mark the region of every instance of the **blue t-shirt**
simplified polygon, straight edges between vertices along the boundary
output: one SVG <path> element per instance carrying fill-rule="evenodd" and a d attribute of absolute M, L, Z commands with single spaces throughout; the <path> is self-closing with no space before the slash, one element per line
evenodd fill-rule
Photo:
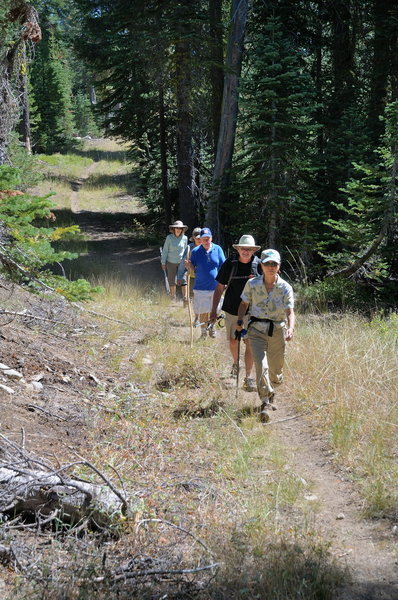
<path fill-rule="evenodd" d="M 191 261 L 195 269 L 195 279 L 194 290 L 214 290 L 217 286 L 216 277 L 219 269 L 226 259 L 223 250 L 219 245 L 212 243 L 209 251 L 206 251 L 202 245 L 193 248 L 191 255 Z"/>

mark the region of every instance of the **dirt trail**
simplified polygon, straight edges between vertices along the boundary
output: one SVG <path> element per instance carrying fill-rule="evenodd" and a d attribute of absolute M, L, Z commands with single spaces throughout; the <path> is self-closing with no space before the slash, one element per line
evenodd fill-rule
<path fill-rule="evenodd" d="M 283 443 L 289 450 L 297 473 L 312 486 L 309 501 L 318 504 L 316 512 L 316 524 L 326 539 L 331 539 L 333 554 L 337 560 L 348 567 L 352 575 L 353 585 L 341 591 L 340 600 L 368 600 L 372 599 L 389 600 L 398 600 L 398 555 L 391 524 L 378 520 L 366 520 L 361 515 L 362 503 L 357 491 L 345 472 L 335 468 L 329 454 L 326 442 L 313 428 L 307 418 L 299 417 L 295 414 L 289 401 L 288 391 L 283 394 L 282 390 L 279 394 L 278 410 L 273 417 L 274 424 L 270 426 L 276 429 Z"/>
<path fill-rule="evenodd" d="M 327 444 L 313 429 L 308 418 L 297 416 L 289 399 L 288 381 L 285 388 L 278 392 L 278 411 L 273 414 L 272 422 L 266 426 L 275 430 L 289 453 L 297 474 L 309 483 L 311 491 L 308 495 L 308 502 L 313 503 L 317 528 L 327 540 L 331 540 L 332 553 L 340 563 L 346 565 L 352 574 L 353 584 L 341 590 L 338 600 L 398 600 L 398 554 L 391 523 L 366 520 L 361 516 L 361 500 L 347 474 L 335 468 L 328 453 Z M 92 241 L 87 256 L 78 260 L 82 271 L 92 268 L 95 263 L 100 263 L 102 273 L 109 268 L 112 274 L 124 279 L 133 278 L 145 285 L 163 286 L 157 248 L 133 247 L 128 235 L 122 233 L 124 221 L 131 219 L 131 215 L 109 215 L 79 212 L 78 188 L 71 192 L 71 205 L 81 228 Z M 219 352 L 225 351 L 227 362 L 229 358 L 225 345 L 223 332 L 219 332 L 217 343 Z M 84 172 L 83 183 L 95 169 L 95 163 Z M 190 333 L 186 327 L 188 340 Z"/>

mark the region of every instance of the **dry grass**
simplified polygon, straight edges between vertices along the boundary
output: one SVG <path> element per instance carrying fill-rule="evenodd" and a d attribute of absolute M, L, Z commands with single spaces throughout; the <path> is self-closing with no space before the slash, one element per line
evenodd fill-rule
<path fill-rule="evenodd" d="M 344 466 L 362 486 L 367 516 L 396 515 L 398 496 L 396 483 L 398 476 L 397 458 L 398 454 L 397 436 L 398 418 L 398 406 L 396 400 L 398 393 L 396 359 L 398 333 L 397 320 L 393 315 L 388 322 L 378 319 L 370 323 L 355 315 L 342 315 L 337 317 L 327 316 L 316 318 L 302 318 L 296 342 L 292 345 L 288 363 L 289 372 L 288 377 L 292 395 L 300 409 L 314 409 L 321 406 L 312 416 L 317 426 L 321 429 L 333 448 L 336 462 Z"/>

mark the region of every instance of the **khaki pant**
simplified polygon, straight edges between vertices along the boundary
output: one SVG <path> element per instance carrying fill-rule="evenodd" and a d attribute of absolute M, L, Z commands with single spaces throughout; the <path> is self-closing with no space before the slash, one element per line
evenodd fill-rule
<path fill-rule="evenodd" d="M 249 329 L 248 334 L 255 366 L 257 390 L 261 399 L 268 398 L 273 395 L 274 391 L 273 384 L 281 383 L 283 378 L 282 374 L 285 354 L 285 345 L 284 328 L 274 327 L 273 336 L 269 337 L 267 333 L 263 333 L 257 329 L 253 323 Z"/>

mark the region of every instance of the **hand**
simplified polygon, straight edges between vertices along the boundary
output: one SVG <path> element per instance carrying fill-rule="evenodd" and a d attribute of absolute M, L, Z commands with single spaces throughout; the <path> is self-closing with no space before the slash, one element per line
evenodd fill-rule
<path fill-rule="evenodd" d="M 287 341 L 291 341 L 293 338 L 294 330 L 293 328 L 289 328 L 286 330 L 286 334 L 285 339 Z"/>
<path fill-rule="evenodd" d="M 213 323 L 217 320 L 217 315 L 216 311 L 211 311 L 209 319 L 210 322 Z"/>

